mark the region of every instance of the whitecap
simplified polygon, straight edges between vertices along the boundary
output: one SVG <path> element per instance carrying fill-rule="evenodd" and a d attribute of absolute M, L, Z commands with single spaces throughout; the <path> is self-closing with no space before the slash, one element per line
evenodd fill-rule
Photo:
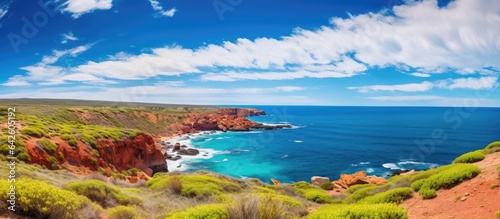
<path fill-rule="evenodd" d="M 302 143 L 304 141 L 298 140 L 293 141 L 297 143 Z"/>
<path fill-rule="evenodd" d="M 384 166 L 382 167 L 393 170 L 402 169 L 394 163 L 386 163 L 381 165 Z"/>
<path fill-rule="evenodd" d="M 362 165 L 366 165 L 372 163 L 370 162 L 361 162 L 358 164 Z"/>
<path fill-rule="evenodd" d="M 227 162 L 229 160 L 226 158 L 222 160 L 224 161 L 222 162 Z"/>
<path fill-rule="evenodd" d="M 373 173 L 374 171 L 374 169 L 372 168 L 367 168 L 366 171 L 366 173 Z"/>
<path fill-rule="evenodd" d="M 287 156 L 289 155 L 285 155 L 281 157 L 281 159 L 289 157 Z"/>

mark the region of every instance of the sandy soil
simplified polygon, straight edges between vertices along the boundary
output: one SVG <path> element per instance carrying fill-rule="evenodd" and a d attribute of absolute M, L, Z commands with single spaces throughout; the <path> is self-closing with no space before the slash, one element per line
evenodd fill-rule
<path fill-rule="evenodd" d="M 407 200 L 401 205 L 408 210 L 409 219 L 451 219 L 481 219 L 496 218 L 495 212 L 500 210 L 500 187 L 490 188 L 494 184 L 500 186 L 500 180 L 496 167 L 500 165 L 500 151 L 486 156 L 484 160 L 473 164 L 481 168 L 482 172 L 474 178 L 468 181 L 462 183 L 448 190 L 438 190 L 436 198 L 429 200 L 423 200 L 416 192 L 412 198 Z"/>

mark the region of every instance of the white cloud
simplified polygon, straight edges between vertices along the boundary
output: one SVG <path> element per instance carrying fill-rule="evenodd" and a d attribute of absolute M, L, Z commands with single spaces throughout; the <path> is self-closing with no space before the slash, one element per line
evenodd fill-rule
<path fill-rule="evenodd" d="M 76 81 L 86 83 L 104 83 L 108 84 L 113 82 L 90 74 L 78 73 L 67 73 L 65 68 L 59 66 L 53 65 L 65 56 L 75 57 L 91 48 L 92 44 L 85 45 L 66 50 L 53 50 L 51 55 L 43 56 L 40 62 L 30 66 L 21 67 L 20 69 L 24 70 L 28 73 L 25 75 L 19 75 L 11 77 L 8 81 L 2 84 L 4 86 L 23 86 L 30 85 L 34 83 L 37 83 L 41 85 L 54 85 L 63 84 L 69 81 Z"/>
<path fill-rule="evenodd" d="M 440 80 L 433 82 L 426 81 L 419 83 L 402 84 L 394 85 L 375 85 L 356 87 L 347 87 L 351 90 L 356 90 L 361 93 L 373 92 L 380 91 L 389 91 L 412 92 L 422 92 L 431 90 L 433 88 L 439 88 L 452 90 L 455 89 L 466 89 L 479 90 L 492 89 L 498 86 L 498 77 L 494 76 L 484 76 L 486 77 L 474 78 L 473 77 L 465 78 L 452 79 Z"/>
<path fill-rule="evenodd" d="M 168 46 L 137 55 L 115 56 L 103 61 L 93 61 L 63 70 L 69 73 L 90 74 L 100 78 L 135 80 L 165 75 L 169 76 L 190 73 L 202 73 L 201 81 L 272 80 L 283 80 L 309 77 L 314 78 L 337 78 L 350 77 L 363 74 L 367 69 L 393 67 L 406 71 L 427 72 L 411 75 L 421 77 L 435 73 L 454 72 L 461 74 L 472 74 L 484 72 L 486 68 L 496 72 L 500 71 L 497 57 L 500 52 L 500 29 L 498 25 L 500 18 L 500 0 L 456 0 L 443 7 L 439 7 L 436 0 L 424 0 L 409 3 L 405 5 L 395 6 L 392 10 L 358 15 L 347 18 L 332 18 L 330 24 L 315 30 L 296 29 L 291 35 L 280 38 L 260 38 L 253 40 L 241 38 L 233 42 L 225 42 L 220 45 L 213 44 L 193 49 L 189 49 L 178 46 Z M 153 8 L 161 7 L 156 0 L 149 0 Z"/>
<path fill-rule="evenodd" d="M 497 86 L 498 86 L 498 77 L 494 76 L 489 76 L 491 77 L 471 78 L 473 77 L 466 78 L 462 78 L 450 80 L 445 81 L 447 82 L 438 83 L 438 86 L 443 86 L 448 89 L 469 89 L 478 90 L 491 89 Z"/>
<path fill-rule="evenodd" d="M 177 11 L 176 8 L 172 8 L 168 10 L 165 11 L 161 5 L 158 0 L 149 0 L 153 9 L 154 10 L 158 12 L 161 16 L 172 17 L 173 17 L 176 11 Z"/>
<path fill-rule="evenodd" d="M 303 90 L 304 88 L 291 86 L 273 87 L 269 87 L 227 88 L 227 89 L 208 87 L 200 87 L 183 85 L 181 86 L 177 83 L 169 87 L 170 81 L 163 81 L 152 85 L 144 85 L 116 88 L 82 86 L 76 87 L 63 87 L 59 88 L 45 87 L 36 90 L 28 89 L 22 92 L 15 92 L 7 94 L 0 94 L 0 98 L 44 98 L 67 99 L 104 100 L 110 101 L 133 102 L 177 103 L 180 104 L 205 104 L 209 105 L 218 104 L 271 104 L 302 105 L 319 104 L 320 102 L 312 98 L 298 95 L 293 95 L 293 91 Z"/>
<path fill-rule="evenodd" d="M 376 100 L 381 101 L 416 101 L 427 100 L 442 100 L 446 98 L 441 96 L 427 95 L 413 95 L 411 96 L 380 96 L 368 97 L 368 99 Z"/>
<path fill-rule="evenodd" d="M 372 91 L 392 91 L 413 92 L 419 92 L 431 90 L 434 85 L 430 82 L 425 81 L 427 82 L 417 83 L 404 84 L 396 85 L 376 85 L 357 87 L 348 87 L 348 89 L 352 90 L 356 90 L 362 93 L 366 93 Z"/>
<path fill-rule="evenodd" d="M 427 105 L 436 106 L 460 106 L 467 107 L 490 106 L 499 106 L 500 102 L 497 100 L 480 98 L 473 96 L 461 98 L 450 97 L 429 95 L 415 95 L 411 96 L 380 96 L 368 97 L 368 99 L 379 101 L 385 103 L 388 105 L 393 105 L 397 101 L 397 105 L 406 106 L 412 105 L 421 106 L 422 101 L 426 102 Z"/>
<path fill-rule="evenodd" d="M 71 32 L 66 33 L 62 34 L 62 38 L 63 38 L 61 42 L 63 44 L 65 44 L 69 42 L 70 41 L 76 41 L 79 39 Z"/>
<path fill-rule="evenodd" d="M 72 13 L 72 17 L 76 19 L 77 18 L 84 14 L 92 12 L 96 10 L 109 10 L 112 6 L 112 0 L 68 0 L 61 6 L 63 7 L 62 11 Z"/>
<path fill-rule="evenodd" d="M 0 19 L 1 19 L 7 14 L 8 10 L 7 8 L 0 8 Z"/>
<path fill-rule="evenodd" d="M 431 75 L 429 74 L 424 73 L 420 73 L 416 72 L 417 73 L 411 73 L 410 75 L 417 77 L 423 77 L 424 78 L 431 77 Z"/>

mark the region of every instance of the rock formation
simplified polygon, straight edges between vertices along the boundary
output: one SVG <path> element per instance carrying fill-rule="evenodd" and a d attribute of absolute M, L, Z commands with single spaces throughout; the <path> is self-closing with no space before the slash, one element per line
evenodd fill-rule
<path fill-rule="evenodd" d="M 143 170 L 152 170 L 152 174 L 159 172 L 168 172 L 166 161 L 159 147 L 156 146 L 152 137 L 146 134 L 140 133 L 133 137 L 118 142 L 108 139 L 102 139 L 97 141 L 97 148 L 101 156 L 104 161 L 113 165 L 119 170 L 126 170 L 134 167 Z"/>
<path fill-rule="evenodd" d="M 323 183 L 330 182 L 330 179 L 327 177 L 315 176 L 314 175 L 311 179 L 312 184 L 318 186 L 322 185 Z"/>
<path fill-rule="evenodd" d="M 359 171 L 353 174 L 341 174 L 340 179 L 332 182 L 335 188 L 342 189 L 346 189 L 350 187 L 351 186 L 361 184 L 368 184 L 381 185 L 386 183 L 387 182 L 385 178 L 374 176 L 367 176 L 366 172 L 364 171 Z"/>

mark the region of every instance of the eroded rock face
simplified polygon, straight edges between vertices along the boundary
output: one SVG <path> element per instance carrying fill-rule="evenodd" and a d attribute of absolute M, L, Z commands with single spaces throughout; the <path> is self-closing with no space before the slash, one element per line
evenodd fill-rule
<path fill-rule="evenodd" d="M 177 152 L 178 155 L 184 155 L 195 156 L 199 154 L 199 150 L 190 148 L 186 149 L 182 149 Z"/>
<path fill-rule="evenodd" d="M 367 176 L 366 172 L 364 171 L 359 171 L 353 174 L 341 174 L 340 179 L 332 182 L 335 188 L 343 189 L 347 189 L 351 186 L 361 184 L 367 184 L 382 185 L 386 183 L 388 181 L 384 178 L 375 176 Z"/>
<path fill-rule="evenodd" d="M 242 117 L 251 116 L 255 116 L 266 115 L 265 111 L 253 109 L 235 108 L 226 108 L 224 109 L 220 109 L 219 112 L 220 114 L 227 115 L 232 115 Z"/>
<path fill-rule="evenodd" d="M 321 184 L 328 182 L 329 184 L 330 180 L 328 177 L 313 176 L 311 179 L 312 184 L 318 186 L 323 185 Z"/>
<path fill-rule="evenodd" d="M 162 152 L 159 147 L 156 146 L 153 138 L 145 133 L 140 133 L 133 137 L 119 142 L 107 139 L 102 139 L 97 141 L 97 148 L 101 156 L 104 161 L 113 165 L 119 170 L 126 170 L 135 167 L 144 170 L 151 169 L 153 174 L 157 172 L 168 172 L 166 161 Z"/>

